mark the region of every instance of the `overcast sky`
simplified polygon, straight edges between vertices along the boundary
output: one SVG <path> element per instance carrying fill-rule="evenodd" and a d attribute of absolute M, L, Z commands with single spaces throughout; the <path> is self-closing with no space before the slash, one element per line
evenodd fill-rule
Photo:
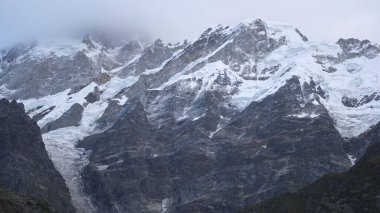
<path fill-rule="evenodd" d="M 233 25 L 247 18 L 260 18 L 268 20 L 290 23 L 297 27 L 312 40 L 324 40 L 335 41 L 341 37 L 354 37 L 371 40 L 380 43 L 380 0 L 267 0 L 263 1 L 253 0 L 0 0 L 0 46 L 8 45 L 15 42 L 35 37 L 48 36 L 70 32 L 74 30 L 85 30 L 95 28 L 106 30 L 122 30 L 139 28 L 145 30 L 153 37 L 159 37 L 168 42 L 181 41 L 185 39 L 194 39 L 208 27 L 216 24 Z"/>

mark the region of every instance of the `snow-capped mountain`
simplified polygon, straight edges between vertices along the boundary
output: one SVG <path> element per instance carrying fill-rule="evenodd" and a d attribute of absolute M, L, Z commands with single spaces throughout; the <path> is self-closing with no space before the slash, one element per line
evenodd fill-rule
<path fill-rule="evenodd" d="M 347 170 L 363 152 L 363 147 L 352 150 L 346 149 L 352 139 L 365 132 L 380 121 L 380 47 L 366 40 L 340 39 L 337 43 L 317 41 L 311 41 L 296 28 L 287 24 L 268 22 L 258 19 L 243 22 L 235 27 L 221 26 L 207 29 L 196 41 L 179 44 L 165 44 L 160 40 L 150 43 L 143 40 L 127 40 L 113 44 L 87 35 L 81 40 L 58 40 L 17 45 L 2 53 L 0 76 L 0 95 L 23 103 L 29 115 L 35 119 L 42 130 L 44 142 L 52 160 L 65 179 L 77 208 L 85 212 L 138 212 L 217 211 L 224 209 L 230 210 L 271 197 L 282 192 L 294 191 L 327 173 Z"/>

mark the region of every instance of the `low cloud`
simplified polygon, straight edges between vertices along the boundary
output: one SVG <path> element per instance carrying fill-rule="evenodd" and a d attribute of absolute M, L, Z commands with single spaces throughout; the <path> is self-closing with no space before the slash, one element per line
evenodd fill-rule
<path fill-rule="evenodd" d="M 361 1 L 353 0 L 320 0 L 316 1 L 294 0 L 268 0 L 264 1 L 252 0 L 0 0 L 0 46 L 8 45 L 15 42 L 36 37 L 47 37 L 66 33 L 90 30 L 91 29 L 127 31 L 133 29 L 146 31 L 153 37 L 159 37 L 168 42 L 174 42 L 186 39 L 194 39 L 208 27 L 217 24 L 234 25 L 247 18 L 259 18 L 290 23 L 296 26 L 306 35 L 313 40 L 324 40 L 335 41 L 342 37 L 355 37 L 380 42 L 380 17 L 379 13 L 380 1 L 376 0 L 365 0 Z"/>

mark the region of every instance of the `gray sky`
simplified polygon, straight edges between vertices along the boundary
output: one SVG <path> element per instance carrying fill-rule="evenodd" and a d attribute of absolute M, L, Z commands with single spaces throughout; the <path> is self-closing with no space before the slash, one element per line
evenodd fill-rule
<path fill-rule="evenodd" d="M 84 30 L 88 28 L 113 29 L 124 30 L 132 28 L 144 29 L 154 38 L 159 37 L 168 42 L 181 41 L 186 38 L 194 39 L 208 27 L 216 24 L 233 25 L 247 18 L 261 18 L 265 20 L 277 21 L 290 23 L 297 27 L 312 40 L 324 40 L 335 41 L 341 37 L 354 37 L 371 40 L 380 43 L 380 0 L 267 0 L 263 1 L 253 0 L 0 0 L 0 46 L 8 45 L 17 41 L 44 36 L 48 37 L 77 30 Z"/>

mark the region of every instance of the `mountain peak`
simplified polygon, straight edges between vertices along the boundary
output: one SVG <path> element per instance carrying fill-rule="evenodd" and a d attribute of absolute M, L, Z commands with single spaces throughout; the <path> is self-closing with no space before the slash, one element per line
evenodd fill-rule
<path fill-rule="evenodd" d="M 87 34 L 83 37 L 82 42 L 82 43 L 86 44 L 89 49 L 95 49 L 96 47 L 92 40 L 90 36 L 90 34 Z"/>
<path fill-rule="evenodd" d="M 265 26 L 266 24 L 267 23 L 263 20 L 259 18 L 251 18 L 243 20 L 240 24 L 243 25 L 251 27 L 254 26 Z"/>
<path fill-rule="evenodd" d="M 265 34 L 269 37 L 273 38 L 277 40 L 282 37 L 284 37 L 288 43 L 302 43 L 308 41 L 308 38 L 297 28 L 291 24 L 281 22 L 269 21 L 264 20 L 259 18 L 251 18 L 243 21 L 239 24 L 234 27 L 234 31 L 244 29 L 250 29 L 259 34 Z"/>
<path fill-rule="evenodd" d="M 42 42 L 31 48 L 20 47 L 8 52 L 12 62 L 1 63 L 0 80 L 0 94 L 23 102 L 27 113 L 44 129 L 44 140 L 57 167 L 67 181 L 78 206 L 90 208 L 88 196 L 82 193 L 82 181 L 94 199 L 105 198 L 98 202 L 99 212 L 116 203 L 121 212 L 161 212 L 167 207 L 179 211 L 188 204 L 198 206 L 199 199 L 213 196 L 205 189 L 213 189 L 216 177 L 219 184 L 227 187 L 221 198 L 208 200 L 218 206 L 226 206 L 225 194 L 236 206 L 236 200 L 241 200 L 240 206 L 244 204 L 244 200 L 257 201 L 280 191 L 290 191 L 288 183 L 307 183 L 326 173 L 350 167 L 351 163 L 342 146 L 343 137 L 353 138 L 365 131 L 372 125 L 380 121 L 379 48 L 368 41 L 353 39 L 342 39 L 336 43 L 311 41 L 292 25 L 251 18 L 233 27 L 218 25 L 208 29 L 194 42 L 172 45 L 159 40 L 146 42 L 141 38 L 134 40 L 94 33 L 72 40 L 58 40 L 54 42 Z M 86 136 L 84 149 L 95 147 L 87 161 L 88 153 L 74 145 Z M 242 190 L 233 195 L 227 188 L 241 186 Z M 254 179 L 235 179 L 236 174 Z M 143 180 L 142 184 L 135 189 L 136 180 Z M 260 164 L 267 158 L 271 161 L 267 164 Z M 83 170 L 85 163 L 90 162 L 89 167 Z M 117 191 L 118 196 L 108 196 Z M 143 204 L 136 208 L 136 201 Z M 82 171 L 87 175 L 81 176 Z"/>

